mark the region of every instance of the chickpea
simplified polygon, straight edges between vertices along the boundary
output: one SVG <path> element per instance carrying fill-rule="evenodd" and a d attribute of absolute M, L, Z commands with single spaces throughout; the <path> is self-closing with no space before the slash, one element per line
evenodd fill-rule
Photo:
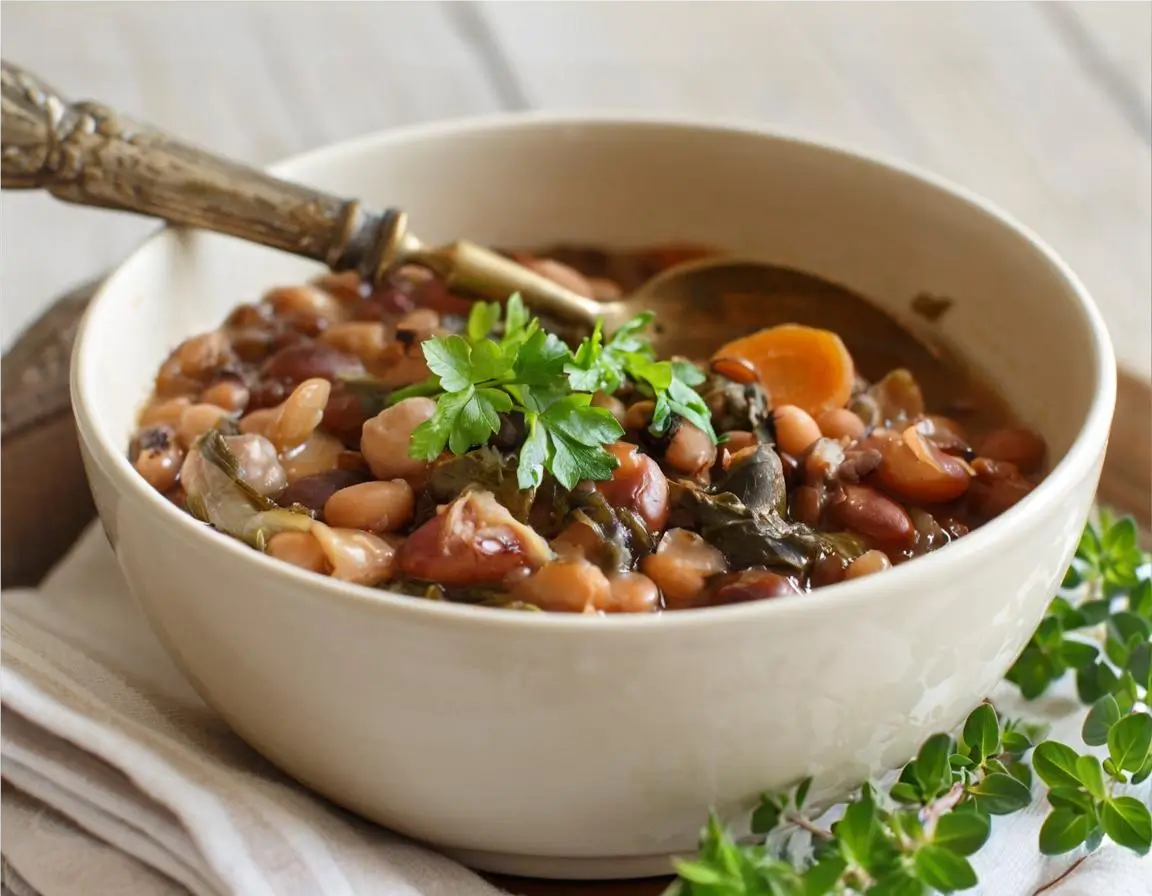
<path fill-rule="evenodd" d="M 672 438 L 665 455 L 666 462 L 676 471 L 690 475 L 697 475 L 708 469 L 716 462 L 716 446 L 709 435 L 693 424 L 682 420 Z"/>
<path fill-rule="evenodd" d="M 590 298 L 594 296 L 594 290 L 588 279 L 571 267 L 555 260 L 543 258 L 532 258 L 523 262 L 524 266 L 582 296 Z"/>
<path fill-rule="evenodd" d="M 599 567 L 583 559 L 562 559 L 544 565 L 529 577 L 515 584 L 511 591 L 513 598 L 539 607 L 544 610 L 559 612 L 590 613 L 603 608 L 611 602 L 611 584 Z"/>
<path fill-rule="evenodd" d="M 960 460 L 943 452 L 913 427 L 908 427 L 901 439 L 887 442 L 880 449 L 883 461 L 875 474 L 881 485 L 897 497 L 909 501 L 935 503 L 951 501 L 961 496 L 968 489 L 971 478 L 965 464 Z"/>
<path fill-rule="evenodd" d="M 797 457 L 802 454 L 821 436 L 821 431 L 813 418 L 801 408 L 789 405 L 780 405 L 773 412 L 777 441 L 782 451 Z"/>
<path fill-rule="evenodd" d="M 670 511 L 668 482 L 658 465 L 653 459 L 639 452 L 636 446 L 622 441 L 605 447 L 620 461 L 610 480 L 597 482 L 595 487 L 613 507 L 632 509 L 637 513 L 651 530 L 658 531 L 664 527 Z"/>
<path fill-rule="evenodd" d="M 313 572 L 326 573 L 328 568 L 324 553 L 320 544 L 313 535 L 307 532 L 288 531 L 276 533 L 269 539 L 266 550 L 267 554 L 279 560 Z"/>
<path fill-rule="evenodd" d="M 838 521 L 847 528 L 882 543 L 893 544 L 910 542 L 916 533 L 908 514 L 901 506 L 870 487 L 859 485 L 843 485 L 843 500 L 833 505 L 831 511 Z"/>
<path fill-rule="evenodd" d="M 323 344 L 349 355 L 357 357 L 366 367 L 370 367 L 378 361 L 384 353 L 388 343 L 385 325 L 381 322 L 363 321 L 348 321 L 332 325 L 320 335 L 319 341 Z"/>
<path fill-rule="evenodd" d="M 179 425 L 184 411 L 192 402 L 186 395 L 173 398 L 161 400 L 154 400 L 147 405 L 140 417 L 139 423 L 140 427 L 167 426 L 175 430 Z"/>
<path fill-rule="evenodd" d="M 246 409 L 249 399 L 249 390 L 239 378 L 231 377 L 221 379 L 204 389 L 200 396 L 200 403 L 214 405 L 223 409 L 230 413 L 240 413 Z"/>
<path fill-rule="evenodd" d="M 265 294 L 263 301 L 270 307 L 276 316 L 285 317 L 300 314 L 328 321 L 339 321 L 343 319 L 344 313 L 342 306 L 329 292 L 316 286 L 304 284 L 276 288 Z"/>
<path fill-rule="evenodd" d="M 623 403 L 619 399 L 598 390 L 593 396 L 591 401 L 591 405 L 609 410 L 623 426 L 626 414 L 626 409 Z"/>
<path fill-rule="evenodd" d="M 695 606 L 705 587 L 707 577 L 725 571 L 727 567 L 723 554 L 696 533 L 683 529 L 670 529 L 662 538 L 655 553 L 647 555 L 640 563 L 641 571 L 652 580 L 664 595 L 666 606 L 670 609 L 681 609 Z"/>
<path fill-rule="evenodd" d="M 609 577 L 610 597 L 600 608 L 603 612 L 640 613 L 649 613 L 657 611 L 660 607 L 660 593 L 654 582 L 642 573 L 634 572 L 620 572 Z"/>
<path fill-rule="evenodd" d="M 1031 431 L 1023 428 L 1010 427 L 997 430 L 984 437 L 979 444 L 977 453 L 982 457 L 1012 463 L 1024 474 L 1033 473 L 1040 469 L 1046 449 L 1044 440 Z"/>
<path fill-rule="evenodd" d="M 413 431 L 422 423 L 431 418 L 437 406 L 432 399 L 425 397 L 407 398 L 363 423 L 361 443 L 361 451 L 373 474 L 377 479 L 388 480 L 399 478 L 409 478 L 423 473 L 428 468 L 428 462 L 409 457 L 409 445 Z"/>
<path fill-rule="evenodd" d="M 329 525 L 343 528 L 362 529 L 377 533 L 395 531 L 404 527 L 411 521 L 414 510 L 414 493 L 408 483 L 401 479 L 394 480 L 366 482 L 344 488 L 334 493 L 325 503 L 323 512 L 324 520 Z"/>
<path fill-rule="evenodd" d="M 821 432 L 825 437 L 833 439 L 847 439 L 851 441 L 856 441 L 863 437 L 866 429 L 864 422 L 861 418 L 851 411 L 845 408 L 837 408 L 822 413 L 816 417 L 816 422 Z"/>
<path fill-rule="evenodd" d="M 376 585 L 392 578 L 396 564 L 396 549 L 387 541 L 377 535 L 354 529 L 333 528 L 323 523 L 313 523 L 311 531 L 323 552 L 333 578 L 364 585 Z"/>
<path fill-rule="evenodd" d="M 653 401 L 644 400 L 635 403 L 628 407 L 623 419 L 622 424 L 627 431 L 639 431 L 648 427 L 651 423 L 655 406 Z"/>
<path fill-rule="evenodd" d="M 845 573 L 845 579 L 851 580 L 892 568 L 892 564 L 886 554 L 877 550 L 870 550 L 859 556 L 849 564 Z"/>
<path fill-rule="evenodd" d="M 175 434 L 169 426 L 153 426 L 142 431 L 137 440 L 139 452 L 133 463 L 134 467 L 147 482 L 159 491 L 166 492 L 176 484 L 180 470 L 184 460 L 184 452 L 176 441 Z"/>
<path fill-rule="evenodd" d="M 191 404 L 184 409 L 177 432 L 177 436 L 181 446 L 188 450 L 201 435 L 212 429 L 222 420 L 229 416 L 228 411 L 214 404 Z"/>
<path fill-rule="evenodd" d="M 339 464 L 341 455 L 345 452 L 343 443 L 335 437 L 321 431 L 315 431 L 304 442 L 289 451 L 281 453 L 281 461 L 288 483 L 293 483 L 301 479 L 336 470 Z"/>

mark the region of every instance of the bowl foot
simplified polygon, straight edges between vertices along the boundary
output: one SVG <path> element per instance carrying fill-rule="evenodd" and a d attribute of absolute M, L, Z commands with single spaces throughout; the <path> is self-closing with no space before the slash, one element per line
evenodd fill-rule
<path fill-rule="evenodd" d="M 578 857 L 532 856 L 463 849 L 441 849 L 444 854 L 475 870 L 515 876 L 562 880 L 622 880 L 666 876 L 673 873 L 672 858 L 683 855 L 661 854 L 637 856 L 595 857 Z"/>

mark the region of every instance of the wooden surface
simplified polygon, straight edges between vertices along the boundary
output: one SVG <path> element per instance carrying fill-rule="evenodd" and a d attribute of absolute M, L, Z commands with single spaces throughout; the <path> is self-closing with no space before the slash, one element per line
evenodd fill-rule
<path fill-rule="evenodd" d="M 189 138 L 257 164 L 375 129 L 432 119 L 527 108 L 610 108 L 753 120 L 803 131 L 929 167 L 987 196 L 1033 228 L 1066 258 L 1096 296 L 1109 325 L 1126 375 L 1104 489 L 1109 498 L 1148 509 L 1152 341 L 1152 9 L 1149 3 L 877 4 L 815 3 L 227 3 L 2 3 L 2 56 L 29 67 L 75 98 L 96 97 Z M 0 200 L 3 231 L 0 318 L 4 363 L 4 583 L 36 577 L 59 550 L 54 542 L 34 556 L 12 533 L 37 530 L 52 487 L 78 481 L 71 426 L 60 386 L 73 307 L 65 305 L 23 344 L 17 337 L 66 291 L 107 269 L 154 227 L 139 219 L 65 206 L 40 195 L 4 193 Z M 659 894 L 664 884 L 570 885 L 501 882 L 524 896 Z M 51 530 L 62 547 L 90 509 L 85 500 Z"/>

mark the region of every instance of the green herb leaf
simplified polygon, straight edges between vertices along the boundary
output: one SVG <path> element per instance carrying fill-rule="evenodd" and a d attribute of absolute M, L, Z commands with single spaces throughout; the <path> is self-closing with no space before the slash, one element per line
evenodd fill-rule
<path fill-rule="evenodd" d="M 779 802 L 765 794 L 761 798 L 760 803 L 754 811 L 751 820 L 751 829 L 754 834 L 766 834 L 774 830 L 778 826 L 783 809 Z"/>
<path fill-rule="evenodd" d="M 1049 787 L 1064 786 L 1079 787 L 1081 781 L 1077 768 L 1077 762 L 1080 757 L 1073 749 L 1062 743 L 1051 741 L 1045 741 L 1036 746 L 1032 758 L 1032 765 L 1035 772 Z"/>
<path fill-rule="evenodd" d="M 1117 720 L 1109 727 L 1107 735 L 1107 743 L 1111 759 L 1118 768 L 1130 771 L 1136 771 L 1140 769 L 1149 756 L 1152 745 L 1152 714 L 1139 712 Z"/>
<path fill-rule="evenodd" d="M 440 378 L 441 388 L 448 393 L 466 390 L 472 383 L 471 358 L 472 348 L 464 338 L 456 335 L 432 339 L 422 344 L 422 350 L 430 370 Z"/>
<path fill-rule="evenodd" d="M 487 337 L 499 322 L 501 314 L 500 304 L 477 301 L 472 304 L 468 318 L 466 328 L 468 340 L 475 343 Z"/>
<path fill-rule="evenodd" d="M 969 754 L 974 761 L 978 762 L 984 758 L 996 755 L 1000 750 L 1000 726 L 995 709 L 990 704 L 984 703 L 977 707 L 968 717 L 964 725 L 962 737 L 964 743 L 969 749 Z"/>
<path fill-rule="evenodd" d="M 952 774 L 949 761 L 953 748 L 953 740 L 945 734 L 936 734 L 929 738 L 922 746 L 915 761 L 915 774 L 921 790 L 927 798 L 932 798 L 946 789 L 952 784 Z"/>
<path fill-rule="evenodd" d="M 797 787 L 795 793 L 793 802 L 795 807 L 798 811 L 802 809 L 806 800 L 813 781 L 812 777 L 807 777 Z"/>
<path fill-rule="evenodd" d="M 1127 847 L 1142 855 L 1147 854 L 1152 844 L 1152 816 L 1148 807 L 1135 797 L 1127 796 L 1108 798 L 1103 804 L 1100 811 L 1100 821 L 1106 835 L 1119 845 Z"/>
<path fill-rule="evenodd" d="M 925 883 L 942 893 L 950 893 L 972 887 L 978 882 L 974 871 L 966 859 L 952 851 L 933 844 L 925 844 L 917 849 L 914 855 L 914 866 L 918 877 Z"/>
<path fill-rule="evenodd" d="M 1067 808 L 1058 808 L 1045 819 L 1039 834 L 1039 847 L 1042 854 L 1049 855 L 1056 855 L 1068 852 L 1083 843 L 1088 836 L 1094 824 L 1092 817 L 1086 814 L 1079 814 Z"/>
<path fill-rule="evenodd" d="M 1056 809 L 1067 809 L 1080 814 L 1091 814 L 1094 810 L 1094 802 L 1092 797 L 1079 787 L 1061 785 L 1051 787 L 1048 792 L 1048 801 Z"/>
<path fill-rule="evenodd" d="M 1121 711 L 1115 698 L 1111 695 L 1106 695 L 1094 703 L 1086 717 L 1082 729 L 1082 737 L 1085 743 L 1091 746 L 1099 746 L 1107 743 L 1109 728 L 1121 718 Z"/>
<path fill-rule="evenodd" d="M 1077 757 L 1076 768 L 1076 773 L 1089 793 L 1097 799 L 1103 799 L 1106 794 L 1104 780 L 1099 759 L 1091 755 L 1085 755 Z"/>
<path fill-rule="evenodd" d="M 1015 778 L 1007 774 L 998 772 L 988 775 L 968 788 L 968 792 L 976 798 L 977 806 L 983 811 L 993 815 L 1005 815 L 1023 809 L 1031 803 L 1031 795 L 1029 789 Z"/>
<path fill-rule="evenodd" d="M 966 856 L 976 852 L 986 841 L 990 833 L 991 821 L 989 816 L 979 812 L 960 812 L 954 811 L 942 816 L 938 822 L 932 840 L 936 845 L 944 847 L 960 855 Z"/>

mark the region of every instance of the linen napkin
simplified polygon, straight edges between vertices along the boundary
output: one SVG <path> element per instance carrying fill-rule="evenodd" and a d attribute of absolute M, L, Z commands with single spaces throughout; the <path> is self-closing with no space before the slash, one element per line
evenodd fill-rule
<path fill-rule="evenodd" d="M 492 896 L 501 892 L 457 863 L 344 811 L 288 780 L 236 737 L 194 693 L 167 658 L 128 593 L 101 530 L 92 529 L 38 591 L 10 591 L 3 594 L 3 659 L 0 677 L 4 883 L 14 894 L 48 896 L 171 896 Z M 1152 895 L 1152 862 L 1108 844 L 1090 856 L 1039 857 L 1035 842 L 1045 808 L 1039 799 L 1030 810 L 995 821 L 991 840 L 973 860 L 982 884 L 969 893 L 986 896 L 1138 896 Z M 1059 695 L 1027 709 L 1053 718 L 1053 737 L 1074 738 L 1083 716 L 1075 702 Z M 1020 712 L 1007 688 L 996 700 L 1009 712 Z"/>

